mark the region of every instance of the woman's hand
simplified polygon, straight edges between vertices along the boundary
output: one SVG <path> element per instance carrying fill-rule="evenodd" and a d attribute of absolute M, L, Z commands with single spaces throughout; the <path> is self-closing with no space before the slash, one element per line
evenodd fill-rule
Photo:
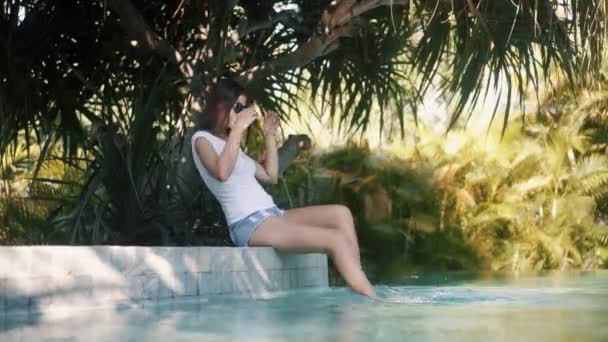
<path fill-rule="evenodd" d="M 242 133 L 258 118 L 258 114 L 254 107 L 247 107 L 237 114 L 235 112 L 231 118 L 229 127 L 234 130 L 237 130 Z"/>
<path fill-rule="evenodd" d="M 264 134 L 267 136 L 275 136 L 278 128 L 280 124 L 279 116 L 276 112 L 272 111 L 268 111 L 265 116 L 264 123 Z"/>

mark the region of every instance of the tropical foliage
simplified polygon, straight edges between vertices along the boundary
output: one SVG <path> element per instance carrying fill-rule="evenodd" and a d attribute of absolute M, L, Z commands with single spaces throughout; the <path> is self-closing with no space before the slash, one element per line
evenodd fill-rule
<path fill-rule="evenodd" d="M 133 89 L 138 81 L 150 85 L 165 67 L 178 81 L 168 85 L 165 105 L 183 107 L 175 115 L 200 110 L 205 100 L 201 96 L 219 75 L 237 75 L 264 108 L 292 107 L 301 89 L 311 89 L 310 93 L 327 104 L 327 112 L 348 127 L 365 130 L 372 110 L 377 103 L 383 113 L 394 107 L 401 123 L 409 108 L 415 108 L 432 84 L 454 103 L 454 120 L 459 117 L 466 105 L 486 98 L 481 89 L 492 88 L 510 103 L 514 95 L 525 96 L 529 84 L 537 88 L 554 68 L 571 81 L 585 80 L 597 72 L 605 35 L 605 2 L 600 0 L 555 1 L 489 0 L 362 0 L 208 1 L 192 0 L 180 2 L 123 0 L 61 2 L 44 0 L 11 0 L 0 3 L 0 41 L 2 45 L 0 77 L 0 154 L 25 131 L 41 145 L 50 135 L 63 140 L 65 153 L 72 154 L 85 143 L 87 122 L 113 123 L 111 116 L 90 109 L 88 105 L 99 93 L 112 88 Z M 501 87 L 501 78 L 506 78 L 507 86 Z M 389 120 L 382 114 L 379 121 Z M 108 101 L 105 96 L 96 101 Z"/>
<path fill-rule="evenodd" d="M 57 209 L 59 201 L 66 200 L 77 193 L 71 183 L 81 177 L 82 173 L 75 170 L 56 158 L 49 158 L 44 164 L 37 168 L 35 162 L 40 152 L 38 146 L 27 148 L 22 144 L 9 147 L 15 151 L 10 155 L 5 155 L 2 159 L 2 182 L 0 186 L 2 197 L 0 197 L 0 240 L 2 244 L 22 244 L 65 243 L 69 238 L 66 234 L 49 223 L 48 219 Z M 37 173 L 38 182 L 30 182 L 34 173 Z M 53 184 L 45 183 L 45 179 L 53 179 Z"/>
<path fill-rule="evenodd" d="M 99 97 L 105 97 L 107 101 L 93 101 L 87 105 L 91 110 L 115 118 L 115 124 L 107 126 L 100 122 L 91 123 L 90 138 L 76 156 L 65 156 L 59 143 L 46 145 L 34 157 L 23 153 L 22 160 L 31 164 L 22 171 L 21 179 L 30 180 L 31 186 L 7 191 L 5 200 L 6 208 L 3 217 L 14 220 L 21 217 L 35 219 L 26 226 L 28 231 L 52 230 L 59 239 L 33 239 L 27 236 L 21 237 L 20 243 L 84 243 L 145 244 L 149 243 L 182 244 L 197 242 L 195 236 L 201 225 L 201 219 L 212 227 L 220 217 L 218 208 L 213 206 L 214 202 L 199 192 L 193 193 L 185 190 L 179 176 L 180 165 L 185 163 L 180 154 L 182 141 L 176 132 L 181 126 L 175 109 L 164 107 L 170 104 L 165 97 L 170 95 L 164 92 L 167 83 L 173 81 L 164 72 L 151 85 L 128 88 L 115 87 L 106 89 Z M 66 171 L 44 172 L 50 165 L 59 163 Z M 3 243 L 14 243 L 15 232 L 8 232 Z M 7 170 L 17 169 L 17 159 L 4 165 Z M 41 189 L 58 189 L 44 197 L 39 194 Z M 46 158 L 38 158 L 41 153 L 46 153 Z M 7 228 L 15 225 L 5 222 Z M 19 148 L 26 150 L 22 143 Z"/>
<path fill-rule="evenodd" d="M 351 143 L 344 147 L 318 154 L 311 154 L 297 162 L 289 172 L 283 189 L 277 189 L 275 196 L 287 207 L 313 204 L 346 203 L 355 215 L 364 256 L 378 277 L 398 276 L 414 267 L 421 269 L 508 271 L 536 271 L 552 269 L 591 269 L 608 265 L 608 224 L 606 213 L 606 196 L 608 192 L 608 159 L 605 154 L 606 146 L 602 136 L 606 121 L 597 117 L 606 110 L 596 93 L 581 90 L 579 99 L 586 93 L 590 97 L 578 105 L 559 99 L 561 111 L 552 114 L 545 112 L 528 116 L 523 131 L 519 123 L 512 123 L 504 133 L 500 130 L 490 130 L 482 141 L 473 131 L 453 129 L 447 136 L 435 134 L 421 123 L 416 131 L 418 142 L 408 146 L 401 142 L 395 147 L 372 151 L 366 143 Z M 545 106 L 557 105 L 558 96 L 548 96 Z"/>

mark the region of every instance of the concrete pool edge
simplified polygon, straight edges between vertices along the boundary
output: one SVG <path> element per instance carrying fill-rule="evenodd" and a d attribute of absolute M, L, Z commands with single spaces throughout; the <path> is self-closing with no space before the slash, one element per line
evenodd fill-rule
<path fill-rule="evenodd" d="M 283 254 L 272 248 L 264 247 L 247 248 L 227 247 L 163 247 L 125 246 L 13 246 L 0 248 L 0 315 L 22 312 L 44 312 L 108 306 L 141 302 L 151 302 L 184 297 L 208 297 L 220 295 L 240 295 L 253 298 L 264 298 L 270 296 L 273 292 L 312 287 L 328 287 L 327 258 L 324 254 Z"/>

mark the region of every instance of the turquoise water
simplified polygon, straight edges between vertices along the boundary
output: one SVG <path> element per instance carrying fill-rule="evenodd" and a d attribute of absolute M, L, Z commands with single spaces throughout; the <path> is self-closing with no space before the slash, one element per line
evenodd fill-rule
<path fill-rule="evenodd" d="M 125 309 L 109 309 L 78 312 L 66 317 L 47 318 L 37 315 L 7 317 L 1 325 L 0 341 L 257 341 L 527 341 L 608 341 L 608 271 L 587 274 L 522 277 L 494 277 L 482 279 L 450 274 L 403 278 L 399 285 L 377 286 L 377 291 L 391 301 L 386 303 L 374 302 L 356 295 L 345 288 L 318 289 L 279 294 L 274 298 L 262 300 L 227 298 L 198 299 Z"/>

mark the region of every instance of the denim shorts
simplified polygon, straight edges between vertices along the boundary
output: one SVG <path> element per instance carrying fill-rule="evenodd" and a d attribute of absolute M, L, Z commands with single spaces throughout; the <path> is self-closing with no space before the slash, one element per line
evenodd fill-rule
<path fill-rule="evenodd" d="M 262 222 L 267 218 L 273 216 L 280 216 L 284 215 L 285 211 L 275 206 L 265 209 L 259 210 L 240 220 L 230 225 L 229 228 L 230 236 L 234 244 L 239 247 L 245 247 L 249 245 L 249 241 L 253 233 Z"/>

